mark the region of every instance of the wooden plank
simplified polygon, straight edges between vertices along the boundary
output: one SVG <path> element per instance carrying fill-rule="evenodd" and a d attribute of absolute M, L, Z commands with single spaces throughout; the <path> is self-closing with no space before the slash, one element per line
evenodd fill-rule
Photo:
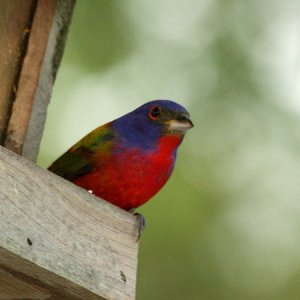
<path fill-rule="evenodd" d="M 26 50 L 29 30 L 31 24 L 32 18 L 35 8 L 35 0 L 26 0 L 22 1 L 16 0 L 1 0 L 0 3 L 0 87 L 1 85 L 0 94 L 0 143 L 2 143 L 5 137 L 5 133 L 10 114 L 11 109 L 17 86 L 17 81 L 20 71 L 20 65 Z"/>
<path fill-rule="evenodd" d="M 31 284 L 25 283 L 22 279 L 18 279 L 15 275 L 8 271 L 0 268 L 0 295 L 1 299 L 33 299 L 37 300 L 44 299 L 48 299 L 52 296 L 47 290 L 40 287 L 32 283 Z M 0 252 L 1 254 L 1 249 Z M 17 260 L 18 262 L 18 257 Z"/>
<path fill-rule="evenodd" d="M 0 146 L 0 271 L 0 283 L 11 287 L 16 280 L 23 283 L 16 285 L 21 294 L 23 289 L 25 296 L 28 291 L 33 290 L 39 299 L 135 299 L 135 293 L 138 244 L 136 241 L 138 234 L 138 224 L 135 216 L 104 201 L 51 173 L 38 167 L 29 161 Z M 9 289 L 0 289 L 0 299 L 6 299 Z M 1 278 L 1 274 L 10 274 L 6 281 Z"/>
<path fill-rule="evenodd" d="M 63 52 L 64 44 L 75 1 L 73 0 L 38 0 L 29 37 L 28 45 L 17 87 L 17 91 L 15 100 L 13 104 L 12 111 L 8 125 L 5 142 L 4 143 L 5 147 L 34 161 L 37 155 L 45 121 L 47 106 L 51 95 L 52 87 L 60 60 Z"/>

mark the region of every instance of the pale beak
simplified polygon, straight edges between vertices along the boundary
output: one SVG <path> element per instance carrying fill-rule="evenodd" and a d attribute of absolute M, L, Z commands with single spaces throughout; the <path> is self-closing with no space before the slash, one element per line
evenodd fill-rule
<path fill-rule="evenodd" d="M 185 133 L 186 131 L 194 126 L 191 120 L 187 114 L 182 114 L 179 114 L 177 118 L 174 120 L 169 121 L 170 131 L 176 131 L 181 133 Z"/>

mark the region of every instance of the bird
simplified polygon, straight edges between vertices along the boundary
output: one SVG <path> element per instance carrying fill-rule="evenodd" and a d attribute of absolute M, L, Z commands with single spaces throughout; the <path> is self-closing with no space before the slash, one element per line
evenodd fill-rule
<path fill-rule="evenodd" d="M 194 126 L 186 109 L 176 102 L 169 100 L 153 100 L 122 116 L 95 129 L 85 136 L 51 164 L 48 170 L 72 182 L 76 185 L 117 206 L 124 210 L 132 212 L 153 197 L 165 184 L 171 176 L 176 161 L 177 151 L 185 135 L 186 131 Z"/>

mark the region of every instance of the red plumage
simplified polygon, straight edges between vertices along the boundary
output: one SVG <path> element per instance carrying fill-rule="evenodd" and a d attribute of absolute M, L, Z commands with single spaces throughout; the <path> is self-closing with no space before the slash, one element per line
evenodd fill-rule
<path fill-rule="evenodd" d="M 84 175 L 74 180 L 75 184 L 85 189 L 93 191 L 94 194 L 99 196 L 104 199 L 109 199 L 110 202 L 126 210 L 128 210 L 139 207 L 156 194 L 164 185 L 171 175 L 175 161 L 174 151 L 182 140 L 176 136 L 168 136 L 160 138 L 157 149 L 151 153 L 136 149 L 129 149 L 114 155 L 107 154 L 107 157 L 100 159 L 101 163 L 91 172 Z"/>

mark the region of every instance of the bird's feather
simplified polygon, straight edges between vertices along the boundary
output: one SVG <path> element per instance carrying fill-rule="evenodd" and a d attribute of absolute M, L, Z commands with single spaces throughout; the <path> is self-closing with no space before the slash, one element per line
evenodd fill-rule
<path fill-rule="evenodd" d="M 112 141 L 115 135 L 113 131 L 108 124 L 99 127 L 93 131 L 82 139 L 72 147 L 54 162 L 49 168 L 49 170 L 58 175 L 68 180 L 72 181 L 93 170 L 96 164 L 99 164 L 99 157 L 98 153 L 108 153 L 110 150 L 112 145 Z"/>

